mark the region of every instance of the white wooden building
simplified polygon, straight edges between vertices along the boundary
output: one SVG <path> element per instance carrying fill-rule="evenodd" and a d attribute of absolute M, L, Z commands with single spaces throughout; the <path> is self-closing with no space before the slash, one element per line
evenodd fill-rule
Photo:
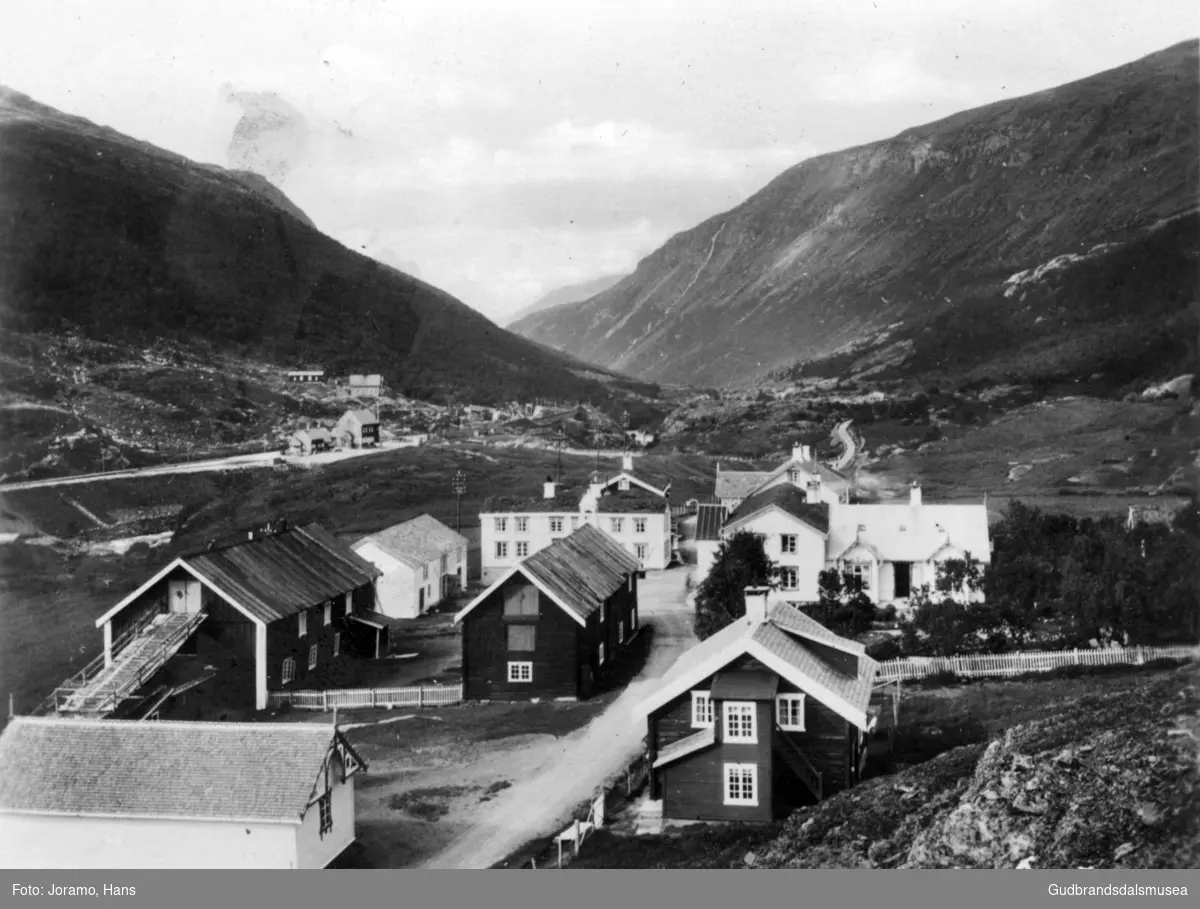
<path fill-rule="evenodd" d="M 376 611 L 391 618 L 414 618 L 426 612 L 445 598 L 466 587 L 468 540 L 427 513 L 411 520 L 365 537 L 353 544 L 354 551 L 382 572 L 376 583 Z"/>
<path fill-rule="evenodd" d="M 15 717 L 0 735 L 0 867 L 20 869 L 324 869 L 356 839 L 354 777 L 367 766 L 332 725 L 154 722 Z"/>
<path fill-rule="evenodd" d="M 813 482 L 819 483 L 820 500 L 832 504 L 847 503 L 853 486 L 849 479 L 817 461 L 809 445 L 795 445 L 790 459 L 770 471 L 724 471 L 718 462 L 714 493 L 719 502 L 731 511 L 738 508 L 742 501 L 754 494 L 779 485 L 790 485 L 806 491 Z"/>

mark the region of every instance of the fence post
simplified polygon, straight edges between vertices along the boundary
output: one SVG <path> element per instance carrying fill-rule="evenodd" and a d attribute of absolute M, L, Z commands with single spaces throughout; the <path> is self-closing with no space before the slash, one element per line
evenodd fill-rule
<path fill-rule="evenodd" d="M 371 707 L 374 708 L 377 706 L 377 690 L 372 688 L 370 692 L 371 702 Z"/>
<path fill-rule="evenodd" d="M 418 702 L 417 706 L 421 709 L 424 705 L 424 686 L 418 686 Z"/>
<path fill-rule="evenodd" d="M 575 817 L 574 824 L 574 851 L 577 856 L 580 848 L 580 833 L 581 825 L 579 819 Z"/>
<path fill-rule="evenodd" d="M 323 689 L 322 694 L 322 707 L 323 711 L 328 711 L 328 691 Z"/>

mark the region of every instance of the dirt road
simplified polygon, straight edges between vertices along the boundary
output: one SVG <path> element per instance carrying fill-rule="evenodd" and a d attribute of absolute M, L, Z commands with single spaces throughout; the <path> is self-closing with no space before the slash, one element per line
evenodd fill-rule
<path fill-rule="evenodd" d="M 690 613 L 685 602 L 685 569 L 648 574 L 638 590 L 642 623 L 654 625 L 653 649 L 642 673 L 610 707 L 584 728 L 562 739 L 540 740 L 525 748 L 504 754 L 507 772 L 514 777 L 512 785 L 474 813 L 470 825 L 438 852 L 422 861 L 417 867 L 447 869 L 489 868 L 532 839 L 558 832 L 569 820 L 570 810 L 593 795 L 596 787 L 626 766 L 641 752 L 644 729 L 633 724 L 631 715 L 634 705 L 649 693 L 651 682 L 661 677 L 680 653 L 695 643 Z"/>
<path fill-rule="evenodd" d="M 845 448 L 834 464 L 834 470 L 844 470 L 852 464 L 857 454 L 857 445 L 852 434 L 849 430 L 852 420 L 845 420 L 836 427 L 834 432 Z"/>

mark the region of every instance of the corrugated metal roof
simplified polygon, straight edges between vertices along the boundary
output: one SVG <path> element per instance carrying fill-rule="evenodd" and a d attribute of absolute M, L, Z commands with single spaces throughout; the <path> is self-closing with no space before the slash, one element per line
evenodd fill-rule
<path fill-rule="evenodd" d="M 423 514 L 417 517 L 360 539 L 355 545 L 371 542 L 389 554 L 415 567 L 420 567 L 436 560 L 442 555 L 468 545 L 468 540 L 428 514 Z"/>
<path fill-rule="evenodd" d="M 585 524 L 577 530 L 524 560 L 519 567 L 542 585 L 557 599 L 584 620 L 626 582 L 628 575 L 640 569 L 639 562 L 606 534 L 589 524 Z"/>
<path fill-rule="evenodd" d="M 829 506 L 825 503 L 808 503 L 806 492 L 788 483 L 771 487 L 748 497 L 742 501 L 729 517 L 726 523 L 734 523 L 768 507 L 777 507 L 823 533 L 829 532 Z"/>
<path fill-rule="evenodd" d="M 756 671 L 720 672 L 713 680 L 710 690 L 710 696 L 715 700 L 773 700 L 778 690 L 778 676 L 773 673 Z"/>
<path fill-rule="evenodd" d="M 728 511 L 724 506 L 709 504 L 699 504 L 697 512 L 696 535 L 696 541 L 717 541 L 721 539 L 721 530 L 726 520 Z"/>
<path fill-rule="evenodd" d="M 233 599 L 258 620 L 269 623 L 312 607 L 369 583 L 380 574 L 379 570 L 317 524 L 310 524 L 220 549 L 184 557 L 184 561 L 200 575 Z"/>
<path fill-rule="evenodd" d="M 915 506 L 904 503 L 837 505 L 831 509 L 828 554 L 830 559 L 840 557 L 857 539 L 874 550 L 883 560 L 917 562 L 927 560 L 946 544 L 983 561 L 990 561 L 991 549 L 986 506 L 982 504 L 923 504 Z"/>
<path fill-rule="evenodd" d="M 152 722 L 15 717 L 0 736 L 0 812 L 171 818 L 262 820 L 297 822 L 304 816 L 322 766 L 335 742 L 334 727 L 295 723 L 265 723 L 259 724 Z"/>

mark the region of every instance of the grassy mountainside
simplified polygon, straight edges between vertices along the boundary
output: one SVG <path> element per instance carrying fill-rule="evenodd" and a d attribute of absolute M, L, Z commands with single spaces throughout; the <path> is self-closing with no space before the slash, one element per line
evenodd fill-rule
<path fill-rule="evenodd" d="M 533 396 L 601 399 L 654 389 L 585 367 L 579 362 L 503 330 L 444 292 L 352 251 L 318 232 L 281 192 L 253 175 L 202 165 L 42 105 L 11 90 L 0 88 L 0 315 L 7 329 L 55 335 L 72 329 L 94 340 L 137 343 L 160 339 L 187 343 L 206 342 L 220 350 L 281 364 L 321 364 L 334 373 L 369 371 L 383 373 L 394 389 L 414 398 L 436 399 L 449 393 L 483 404 Z"/>
<path fill-rule="evenodd" d="M 1100 370 L 1167 374 L 1195 353 L 1197 281 L 1200 145 L 1195 114 L 1200 97 L 1199 43 L 1191 40 L 1116 69 L 1048 91 L 971 110 L 873 144 L 810 159 L 790 169 L 740 206 L 673 238 L 615 287 L 584 302 L 535 314 L 511 326 L 524 335 L 644 378 L 712 385 L 747 380 L 800 361 L 840 356 L 830 368 L 843 368 L 870 354 L 861 368 L 906 375 L 1037 369 L 1052 375 L 1088 376 Z"/>

